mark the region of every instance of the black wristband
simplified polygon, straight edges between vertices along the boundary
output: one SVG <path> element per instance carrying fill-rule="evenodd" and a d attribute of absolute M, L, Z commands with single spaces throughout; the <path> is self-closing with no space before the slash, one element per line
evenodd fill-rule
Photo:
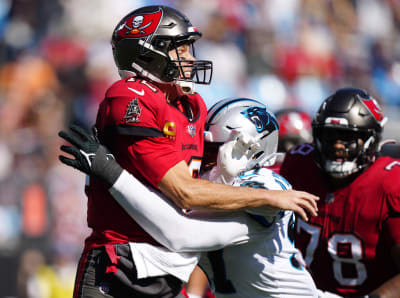
<path fill-rule="evenodd" d="M 111 154 L 107 154 L 106 147 L 100 146 L 93 161 L 92 166 L 92 170 L 93 174 L 107 184 L 107 187 L 111 187 L 114 184 L 121 174 L 123 170 Z"/>
<path fill-rule="evenodd" d="M 110 163 L 107 164 L 107 168 L 106 169 L 102 174 L 100 178 L 107 184 L 108 188 L 109 188 L 114 185 L 114 184 L 121 174 L 123 170 L 115 160 L 111 160 Z"/>

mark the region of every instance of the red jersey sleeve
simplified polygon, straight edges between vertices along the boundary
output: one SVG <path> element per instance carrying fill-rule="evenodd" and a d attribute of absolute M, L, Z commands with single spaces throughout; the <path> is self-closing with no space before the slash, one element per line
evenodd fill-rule
<path fill-rule="evenodd" d="M 107 92 L 106 97 L 100 106 L 96 122 L 101 141 L 113 152 L 121 166 L 143 181 L 143 179 L 156 187 L 167 171 L 173 166 L 184 159 L 181 153 L 164 132 L 165 123 L 173 117 L 170 113 L 170 108 L 163 94 L 159 89 L 147 82 L 134 79 L 117 81 Z"/>

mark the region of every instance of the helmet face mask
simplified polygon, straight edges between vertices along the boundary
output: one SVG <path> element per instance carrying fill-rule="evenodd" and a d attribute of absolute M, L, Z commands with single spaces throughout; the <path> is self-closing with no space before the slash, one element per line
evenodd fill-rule
<path fill-rule="evenodd" d="M 350 175 L 358 171 L 363 168 L 361 165 L 366 165 L 373 161 L 372 160 L 368 160 L 371 156 L 370 148 L 368 144 L 375 141 L 375 137 L 367 133 L 352 130 L 329 128 L 321 128 L 316 134 L 320 136 L 317 140 L 316 144 L 318 152 L 323 152 L 322 157 L 324 163 L 323 168 L 334 178 L 342 178 Z"/>
<path fill-rule="evenodd" d="M 200 38 L 201 34 L 190 22 L 185 16 L 176 10 L 165 6 L 148 6 L 136 10 L 125 16 L 115 28 L 111 41 L 114 59 L 119 70 L 121 77 L 136 75 L 146 78 L 159 83 L 174 83 L 179 85 L 182 82 L 186 82 L 187 86 L 191 88 L 191 84 L 210 84 L 212 76 L 212 61 L 200 60 L 189 61 L 180 56 L 178 52 L 178 48 L 183 45 L 189 45 L 191 48 L 191 52 L 194 58 L 194 42 Z M 176 54 L 174 58 L 169 57 L 172 50 Z M 190 75 L 185 75 L 185 73 L 190 73 Z"/>
<path fill-rule="evenodd" d="M 312 123 L 316 162 L 327 175 L 335 179 L 340 179 L 348 177 L 353 174 L 360 173 L 375 161 L 382 130 L 386 120 L 383 115 L 377 102 L 364 91 L 359 89 L 345 88 L 347 89 L 340 89 L 324 101 Z"/>
<path fill-rule="evenodd" d="M 244 98 L 236 98 L 232 99 L 227 99 L 219 102 L 210 108 L 207 116 L 206 127 L 207 133 L 205 147 L 205 155 L 207 155 L 208 148 L 213 147 L 214 162 L 216 159 L 219 146 L 231 138 L 232 132 L 240 132 L 242 136 L 255 140 L 258 149 L 253 151 L 251 156 L 247 156 L 248 161 L 245 170 L 251 169 L 258 166 L 260 167 L 266 165 L 273 164 L 275 160 L 278 143 L 278 131 L 279 127 L 278 122 L 273 114 L 269 112 L 263 104 L 255 100 Z M 213 146 L 211 144 L 217 144 Z"/>

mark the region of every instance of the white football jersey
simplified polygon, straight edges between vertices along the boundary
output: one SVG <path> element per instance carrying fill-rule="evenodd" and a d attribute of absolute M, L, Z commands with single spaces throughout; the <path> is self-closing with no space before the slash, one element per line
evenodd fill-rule
<path fill-rule="evenodd" d="M 232 245 L 213 252 L 203 252 L 199 265 L 207 275 L 216 298 L 227 297 L 233 298 L 244 297 L 260 298 L 271 297 L 318 297 L 317 289 L 309 273 L 304 267 L 300 254 L 294 246 L 294 229 L 295 217 L 292 211 L 279 210 L 269 207 L 247 210 L 248 216 L 253 219 L 252 224 L 264 227 L 265 233 L 257 234 L 246 243 L 239 245 Z M 281 176 L 268 169 L 261 169 L 248 171 L 234 180 L 233 185 L 243 187 L 264 188 L 274 190 L 283 190 L 291 188 L 290 184 Z"/>

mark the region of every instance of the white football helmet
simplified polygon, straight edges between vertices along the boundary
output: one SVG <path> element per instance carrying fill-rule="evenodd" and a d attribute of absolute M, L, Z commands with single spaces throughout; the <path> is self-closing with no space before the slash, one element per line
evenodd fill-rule
<path fill-rule="evenodd" d="M 246 98 L 233 98 L 223 100 L 217 103 L 209 109 L 206 122 L 205 133 L 205 154 L 210 145 L 214 144 L 214 148 L 220 146 L 227 141 L 233 136 L 238 136 L 236 139 L 237 143 L 236 147 L 252 143 L 251 147 L 245 156 L 247 164 L 243 170 L 248 170 L 257 167 L 267 166 L 274 164 L 277 150 L 279 125 L 277 120 L 273 113 L 267 110 L 266 106 L 257 100 Z"/>

